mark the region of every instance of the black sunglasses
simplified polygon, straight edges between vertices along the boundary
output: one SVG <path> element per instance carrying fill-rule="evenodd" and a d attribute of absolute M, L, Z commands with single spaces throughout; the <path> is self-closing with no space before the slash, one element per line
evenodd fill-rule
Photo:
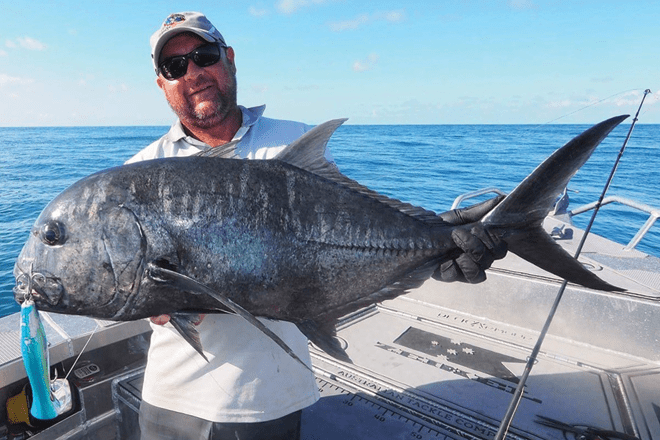
<path fill-rule="evenodd" d="M 171 81 L 179 78 L 185 75 L 187 71 L 189 58 L 199 67 L 208 67 L 218 62 L 221 57 L 221 50 L 219 44 L 213 43 L 205 45 L 199 47 L 187 54 L 168 58 L 160 63 L 158 71 L 165 78 Z"/>

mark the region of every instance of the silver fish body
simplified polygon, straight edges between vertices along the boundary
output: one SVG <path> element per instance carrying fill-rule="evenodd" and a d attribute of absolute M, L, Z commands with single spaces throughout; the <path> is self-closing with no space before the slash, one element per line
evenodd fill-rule
<path fill-rule="evenodd" d="M 319 127 L 292 144 L 275 160 L 263 161 L 205 157 L 170 158 L 148 161 L 102 171 L 79 181 L 55 198 L 39 216 L 14 268 L 17 280 L 32 268 L 45 277 L 32 293 L 40 309 L 117 320 L 131 320 L 165 313 L 229 311 L 217 301 L 163 274 L 178 273 L 226 297 L 253 315 L 296 322 L 310 336 L 309 323 L 328 328 L 343 314 L 401 294 L 427 280 L 444 260 L 458 252 L 450 236 L 454 227 L 442 221 L 435 213 L 387 198 L 351 181 L 323 159 L 325 144 L 340 122 Z M 529 240 L 530 236 L 547 236 L 539 225 L 552 206 L 553 194 L 558 194 L 599 143 L 625 116 L 600 123 L 564 146 L 550 161 L 563 164 L 567 169 L 544 171 L 542 166 L 526 182 L 523 189 L 511 195 L 486 218 L 492 230 L 521 249 L 523 256 L 540 255 L 534 262 L 553 272 L 554 261 L 569 261 L 557 272 L 578 283 L 605 289 L 614 288 L 593 275 L 548 239 Z M 534 196 L 547 180 L 551 186 L 537 202 Z M 18 301 L 26 293 L 17 286 L 15 293 Z M 557 259 L 548 258 L 548 252 L 557 253 Z"/>
<path fill-rule="evenodd" d="M 149 161 L 104 171 L 80 181 L 54 200 L 37 220 L 33 235 L 19 258 L 21 268 L 31 261 L 35 270 L 58 280 L 43 296 L 57 300 L 50 305 L 57 310 L 119 320 L 129 320 L 185 309 L 209 311 L 219 307 L 213 299 L 188 294 L 148 276 L 147 262 L 178 271 L 233 299 L 255 315 L 295 321 L 324 313 L 383 288 L 428 261 L 443 256 L 451 229 L 439 220 L 425 222 L 378 201 L 279 161 L 254 161 L 193 157 Z M 46 245 L 44 236 L 56 229 L 59 242 Z"/>

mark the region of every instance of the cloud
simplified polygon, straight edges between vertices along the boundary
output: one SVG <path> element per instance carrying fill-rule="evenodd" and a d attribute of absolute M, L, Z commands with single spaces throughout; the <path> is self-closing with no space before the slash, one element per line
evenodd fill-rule
<path fill-rule="evenodd" d="M 614 99 L 614 104 L 618 107 L 629 107 L 634 108 L 640 104 L 641 98 L 644 92 L 641 90 L 632 90 L 622 94 L 618 96 Z M 653 94 L 651 94 L 651 98 L 655 98 Z"/>
<path fill-rule="evenodd" d="M 393 11 L 389 11 L 376 14 L 378 18 L 392 23 L 404 21 L 405 17 L 405 10 L 395 10 Z"/>
<path fill-rule="evenodd" d="M 40 51 L 46 49 L 46 45 L 39 41 L 35 39 L 28 37 L 21 37 L 16 39 L 20 46 L 26 49 L 31 50 L 36 50 Z"/>
<path fill-rule="evenodd" d="M 553 108 L 562 108 L 569 107 L 574 104 L 569 100 L 561 100 L 559 101 L 553 101 L 548 103 L 546 107 Z"/>
<path fill-rule="evenodd" d="M 20 37 L 13 40 L 6 40 L 6 47 L 13 49 L 20 47 L 30 50 L 39 50 L 37 51 L 45 50 L 47 46 L 43 43 L 37 40 L 30 37 L 24 36 L 26 37 Z"/>
<path fill-rule="evenodd" d="M 24 85 L 33 83 L 34 81 L 33 79 L 29 78 L 14 77 L 4 74 L 0 74 L 0 87 L 3 87 L 5 85 Z"/>
<path fill-rule="evenodd" d="M 0 50 L 0 56 L 6 56 L 7 54 L 7 52 L 1 49 Z"/>
<path fill-rule="evenodd" d="M 390 23 L 395 23 L 403 21 L 405 18 L 405 10 L 394 10 L 390 11 L 379 12 L 372 14 L 363 14 L 351 20 L 332 22 L 328 25 L 331 31 L 340 32 L 347 30 L 353 30 L 358 28 L 363 25 L 374 22 L 382 21 Z"/>
<path fill-rule="evenodd" d="M 347 30 L 352 30 L 357 29 L 360 25 L 368 23 L 370 20 L 369 15 L 365 14 L 359 16 L 352 20 L 341 21 L 329 23 L 330 30 L 334 32 L 339 32 Z"/>
<path fill-rule="evenodd" d="M 353 71 L 357 72 L 361 72 L 369 70 L 373 68 L 377 62 L 379 58 L 378 54 L 372 53 L 366 59 L 362 60 L 358 60 L 353 63 Z"/>
<path fill-rule="evenodd" d="M 264 16 L 268 14 L 268 10 L 264 8 L 259 8 L 252 6 L 251 5 L 248 9 L 249 14 L 252 16 L 256 17 L 260 17 Z"/>
<path fill-rule="evenodd" d="M 567 99 L 559 99 L 546 102 L 542 105 L 546 108 L 555 109 L 562 109 L 575 108 L 576 110 L 561 117 L 567 116 L 594 106 L 606 107 L 610 106 L 619 107 L 634 108 L 638 106 L 644 92 L 640 89 L 636 89 L 623 92 L 604 98 L 593 95 L 589 96 L 574 96 Z M 655 94 L 651 94 L 646 102 L 654 103 L 660 100 L 660 92 Z"/>
<path fill-rule="evenodd" d="M 660 102 L 660 90 L 651 94 L 648 100 L 649 105 L 652 105 L 657 103 Z"/>
<path fill-rule="evenodd" d="M 117 93 L 121 93 L 128 92 L 130 88 L 124 83 L 122 83 L 117 85 L 111 84 L 108 85 L 108 91 L 113 94 Z"/>
<path fill-rule="evenodd" d="M 291 14 L 296 12 L 300 9 L 306 7 L 310 5 L 319 4 L 323 4 L 327 2 L 327 0 L 279 0 L 276 5 L 276 9 L 280 12 L 284 14 Z"/>

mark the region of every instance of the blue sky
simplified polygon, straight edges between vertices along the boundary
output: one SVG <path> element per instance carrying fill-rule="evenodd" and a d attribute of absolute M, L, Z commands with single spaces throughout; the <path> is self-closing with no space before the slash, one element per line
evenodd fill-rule
<path fill-rule="evenodd" d="M 205 12 L 235 50 L 238 71 L 239 103 L 248 106 L 267 104 L 266 115 L 316 124 L 332 118 L 348 117 L 351 124 L 487 124 L 592 123 L 618 114 L 635 112 L 645 88 L 652 89 L 640 116 L 640 123 L 660 123 L 660 1 L 523 0 L 346 1 L 338 0 L 169 1 L 108 1 L 100 2 L 51 1 L 7 2 L 3 5 L 4 22 L 0 34 L 0 126 L 155 125 L 170 125 L 174 118 L 154 80 L 148 39 L 169 13 L 190 10 Z"/>

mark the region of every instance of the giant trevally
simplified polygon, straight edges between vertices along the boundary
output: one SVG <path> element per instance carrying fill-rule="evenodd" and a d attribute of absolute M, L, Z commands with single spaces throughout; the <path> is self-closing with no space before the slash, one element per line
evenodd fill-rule
<path fill-rule="evenodd" d="M 157 159 L 113 168 L 85 177 L 61 193 L 41 212 L 15 265 L 15 298 L 20 301 L 26 294 L 26 286 L 34 285 L 30 294 L 41 310 L 119 320 L 132 320 L 166 313 L 189 312 L 237 312 L 257 323 L 253 315 L 293 322 L 317 345 L 335 356 L 346 358 L 333 336 L 336 319 L 360 308 L 400 295 L 436 274 L 441 263 L 455 256 L 458 249 L 451 238 L 453 229 L 478 226 L 503 239 L 512 252 L 569 281 L 595 289 L 619 290 L 590 272 L 552 240 L 540 226 L 556 198 L 602 140 L 627 116 L 619 116 L 597 124 L 572 140 L 549 157 L 477 225 L 453 226 L 433 212 L 385 197 L 344 176 L 323 158 L 328 139 L 343 120 L 331 121 L 315 128 L 285 148 L 274 160 L 244 160 L 222 157 L 192 157 Z M 231 146 L 210 153 L 232 156 Z M 190 336 L 195 327 L 179 330 Z"/>

